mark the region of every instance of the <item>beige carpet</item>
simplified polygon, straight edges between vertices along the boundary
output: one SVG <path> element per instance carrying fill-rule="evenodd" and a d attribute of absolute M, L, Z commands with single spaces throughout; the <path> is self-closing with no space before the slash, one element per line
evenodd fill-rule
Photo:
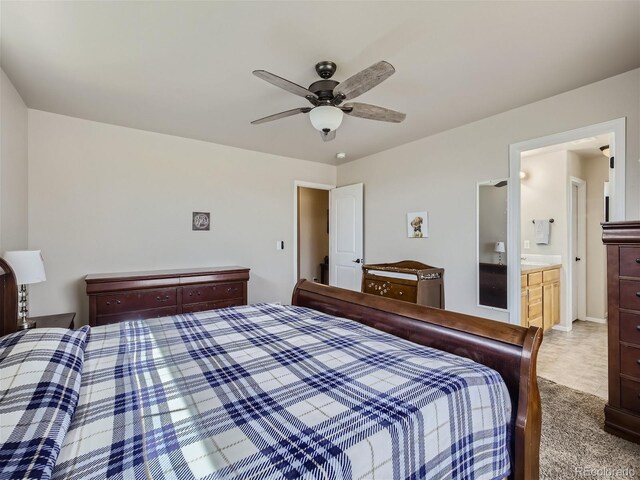
<path fill-rule="evenodd" d="M 540 461 L 540 472 L 542 480 L 599 479 L 627 478 L 640 479 L 640 446 L 609 434 L 603 430 L 605 401 L 597 396 L 578 391 L 539 377 L 539 383 L 542 405 L 542 435 Z"/>

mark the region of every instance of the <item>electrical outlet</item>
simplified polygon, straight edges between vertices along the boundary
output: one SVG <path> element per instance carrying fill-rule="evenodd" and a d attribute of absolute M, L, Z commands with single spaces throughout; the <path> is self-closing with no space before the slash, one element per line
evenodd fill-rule
<path fill-rule="evenodd" d="M 524 249 L 530 249 L 530 241 L 528 240 L 524 240 Z"/>

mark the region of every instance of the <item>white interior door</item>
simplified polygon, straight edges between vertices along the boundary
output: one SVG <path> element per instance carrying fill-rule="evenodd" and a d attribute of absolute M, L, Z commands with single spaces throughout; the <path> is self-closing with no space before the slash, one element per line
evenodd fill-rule
<path fill-rule="evenodd" d="M 342 187 L 336 188 L 330 191 L 329 266 L 329 284 L 335 286 L 360 292 L 362 275 L 363 251 L 363 183 Z"/>

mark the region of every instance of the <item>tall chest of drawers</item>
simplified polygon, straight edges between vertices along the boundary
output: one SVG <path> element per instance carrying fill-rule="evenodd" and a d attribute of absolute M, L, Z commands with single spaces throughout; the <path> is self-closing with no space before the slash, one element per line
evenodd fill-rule
<path fill-rule="evenodd" d="M 92 274 L 85 277 L 87 293 L 89 297 L 89 326 L 97 326 L 125 321 L 162 317 L 183 313 L 189 313 L 232 306 L 245 305 L 247 301 L 247 283 L 249 279 L 249 269 L 245 267 L 229 266 L 192 269 L 182 269 L 140 272 L 100 274 Z"/>
<path fill-rule="evenodd" d="M 609 400 L 605 408 L 605 430 L 640 444 L 640 220 L 631 222 L 615 222 L 603 224 L 603 241 L 607 247 L 608 323 L 609 378 Z"/>

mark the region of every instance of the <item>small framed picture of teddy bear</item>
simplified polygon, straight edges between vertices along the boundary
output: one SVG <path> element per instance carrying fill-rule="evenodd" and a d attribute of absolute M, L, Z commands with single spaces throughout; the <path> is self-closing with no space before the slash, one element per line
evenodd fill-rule
<path fill-rule="evenodd" d="M 409 238 L 425 238 L 429 236 L 428 223 L 428 211 L 422 211 L 420 212 L 411 212 L 407 213 L 407 233 Z"/>

